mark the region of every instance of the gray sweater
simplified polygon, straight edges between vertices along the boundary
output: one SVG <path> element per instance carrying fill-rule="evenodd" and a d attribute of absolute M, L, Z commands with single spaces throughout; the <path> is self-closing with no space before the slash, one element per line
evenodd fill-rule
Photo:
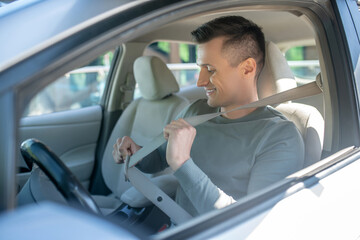
<path fill-rule="evenodd" d="M 219 208 L 225 207 L 241 197 L 270 185 L 275 182 L 302 168 L 304 161 L 304 144 L 301 136 L 294 124 L 271 107 L 261 107 L 244 117 L 237 119 L 229 119 L 219 116 L 196 127 L 197 133 L 191 151 L 191 158 L 182 165 L 174 174 L 180 184 L 176 194 L 177 203 L 194 216 Z M 151 173 L 160 171 L 169 166 L 165 160 L 166 153 L 166 143 L 145 158 L 137 167 L 144 172 Z M 179 118 L 219 111 L 219 108 L 212 108 L 207 105 L 206 100 L 198 100 L 180 113 Z"/>

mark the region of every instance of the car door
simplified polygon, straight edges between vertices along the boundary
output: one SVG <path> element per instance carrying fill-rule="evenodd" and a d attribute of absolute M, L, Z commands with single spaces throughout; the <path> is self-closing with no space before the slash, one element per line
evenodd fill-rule
<path fill-rule="evenodd" d="M 333 1 L 327 5 L 334 14 L 327 17 L 314 10 L 325 24 L 329 24 L 323 34 L 319 31 L 319 43 L 324 47 L 326 40 L 329 44 L 327 51 L 332 53 L 325 60 L 326 69 L 335 69 L 334 80 L 338 97 L 331 96 L 340 110 L 337 122 L 339 131 L 333 134 L 332 152 L 327 153 L 331 156 L 289 177 L 285 181 L 294 181 L 287 186 L 285 182 L 274 185 L 271 191 L 252 196 L 230 207 L 215 217 L 208 215 L 208 219 L 199 224 L 177 232 L 172 235 L 164 235 L 158 239 L 183 239 L 187 238 L 198 239 L 210 238 L 215 239 L 309 239 L 359 239 L 358 217 L 360 212 L 359 204 L 360 194 L 358 181 L 359 171 L 359 106 L 360 52 L 359 9 L 355 1 L 350 0 L 344 1 Z M 335 148 L 342 151 L 334 153 Z M 336 67 L 332 67 L 331 62 L 332 61 Z M 218 227 L 223 224 L 223 228 Z"/>
<path fill-rule="evenodd" d="M 114 55 L 114 51 L 109 51 L 95 59 L 85 66 L 69 72 L 56 80 L 45 88 L 31 99 L 20 121 L 19 132 L 20 141 L 18 144 L 27 139 L 32 138 L 38 139 L 48 145 L 72 171 L 86 188 L 88 188 L 95 161 L 95 153 L 99 136 L 103 115 L 101 103 L 106 82 L 112 60 Z M 20 156 L 19 163 L 19 170 L 17 178 L 20 189 L 28 178 L 30 174 L 30 170 Z"/>

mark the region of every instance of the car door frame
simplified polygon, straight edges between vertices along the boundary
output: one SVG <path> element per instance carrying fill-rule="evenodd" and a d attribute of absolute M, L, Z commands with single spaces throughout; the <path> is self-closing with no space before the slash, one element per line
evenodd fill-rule
<path fill-rule="evenodd" d="M 53 77 L 62 74 L 71 68 L 75 57 L 78 62 L 83 62 L 96 53 L 100 53 L 107 49 L 100 45 L 89 44 L 81 49 L 76 49 L 78 52 L 62 58 L 54 58 L 61 46 L 69 48 L 68 43 L 78 39 L 70 37 L 34 56 L 21 63 L 15 68 L 0 74 L 0 78 L 6 76 L 14 76 L 15 82 L 8 86 L 8 91 L 1 91 L 0 104 L 3 110 L 7 110 L 10 114 L 6 117 L 0 120 L 1 122 L 13 120 L 5 125 L 10 127 L 4 133 L 9 134 L 10 141 L 2 145 L 3 152 L 0 158 L 5 158 L 16 159 L 15 137 L 17 134 L 17 125 L 20 114 L 28 97 L 42 87 L 43 83 L 50 82 Z M 349 59 L 347 53 L 341 51 L 347 49 L 342 35 L 338 35 L 333 28 L 333 24 L 339 30 L 340 28 L 335 18 L 336 14 L 330 8 L 330 12 L 325 6 L 318 2 L 303 1 L 305 2 L 295 2 L 290 6 L 297 7 L 309 7 L 305 4 L 311 5 L 310 8 L 306 8 L 308 16 L 312 16 L 314 21 L 319 23 L 319 27 L 318 31 L 324 31 L 329 42 L 325 43 L 323 47 L 330 51 L 326 62 L 330 86 L 329 90 L 334 97 L 333 102 L 336 109 L 346 106 L 353 110 L 358 110 L 357 100 L 353 95 L 354 79 L 352 72 L 347 65 L 354 65 Z M 336 120 L 334 125 L 337 130 L 332 134 L 335 138 L 331 152 L 338 150 L 352 143 L 359 144 L 359 136 L 358 111 L 354 113 L 347 111 L 341 111 L 342 116 Z M 13 208 L 14 192 L 15 180 L 14 181 L 15 169 L 15 163 L 2 163 L 0 167 L 1 172 L 6 172 L 3 170 L 10 170 L 10 174 L 2 177 L 0 180 L 4 180 L 8 187 L 0 183 L 0 192 L 5 194 L 6 197 L 0 197 L 0 210 Z M 34 71 L 30 71 L 30 75 L 16 74 L 16 70 L 27 68 L 26 63 L 33 58 L 40 61 L 48 58 L 53 59 L 50 65 L 45 64 L 45 70 L 35 69 Z M 214 2 L 208 5 L 202 5 L 198 0 L 196 7 L 191 10 L 189 14 L 194 13 L 195 10 L 199 12 L 217 7 Z M 118 34 L 122 32 L 121 37 L 116 38 L 116 42 L 127 39 L 126 30 L 135 25 L 129 24 L 125 27 L 123 26 L 116 28 Z M 320 173 L 323 169 L 312 170 L 303 172 L 305 179 L 311 179 L 315 173 Z M 114 45 L 115 41 L 113 37 L 106 40 L 98 38 L 89 33 L 92 39 L 97 39 L 104 44 Z M 233 207 L 240 210 L 234 213 L 238 216 L 245 216 L 245 212 L 241 210 L 245 206 L 240 204 Z M 199 219 L 205 225 L 198 231 L 205 231 L 211 227 L 209 220 Z M 37 86 L 35 91 L 31 90 L 29 84 L 34 83 L 36 78 L 41 78 L 39 86 Z M 336 160 L 338 161 L 329 166 L 322 166 L 327 169 L 335 164 L 350 158 L 346 157 Z M 337 81 L 344 77 L 350 79 L 345 84 L 341 84 Z M 347 122 L 353 127 L 352 131 L 344 129 Z M 271 189 L 265 189 L 262 196 L 266 197 L 266 193 L 271 193 Z M 340 63 L 345 65 L 331 70 L 331 66 L 336 66 Z M 229 1 L 224 1 L 222 6 L 234 4 Z M 83 53 L 91 47 L 94 47 L 90 54 Z M 248 1 L 244 1 L 240 4 L 256 5 Z M 86 39 L 82 39 L 76 46 L 86 43 Z M 270 6 L 270 4 L 263 1 L 264 6 Z M 228 215 L 226 218 L 231 219 L 235 216 Z M 332 29 L 329 33 L 325 31 L 327 28 Z M 186 228 L 182 228 L 178 231 L 186 231 Z M 15 114 L 13 109 L 20 109 Z M 167 8 L 167 12 L 175 9 Z M 280 191 L 286 191 L 287 186 Z M 6 139 L 2 134 L 2 140 Z M 146 16 L 155 17 L 150 14 Z M 313 16 L 317 12 L 318 16 Z M 329 18 L 331 22 L 326 22 Z M 160 20 L 158 24 L 163 24 Z M 182 11 L 185 11 L 182 5 Z M 201 11 L 199 7 L 203 7 Z M 157 15 L 162 12 L 157 12 Z M 98 27 L 105 22 L 102 22 Z M 243 204 L 250 204 L 246 202 Z M 215 214 L 219 216 L 222 214 Z"/>

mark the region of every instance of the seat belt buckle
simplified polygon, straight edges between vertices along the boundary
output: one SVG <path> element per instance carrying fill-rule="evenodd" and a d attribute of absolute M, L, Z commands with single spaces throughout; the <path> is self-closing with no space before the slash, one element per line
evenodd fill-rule
<path fill-rule="evenodd" d="M 130 160 L 130 156 L 128 155 L 127 155 L 124 162 L 124 170 L 125 180 L 126 182 L 130 182 L 128 175 L 128 172 Z"/>

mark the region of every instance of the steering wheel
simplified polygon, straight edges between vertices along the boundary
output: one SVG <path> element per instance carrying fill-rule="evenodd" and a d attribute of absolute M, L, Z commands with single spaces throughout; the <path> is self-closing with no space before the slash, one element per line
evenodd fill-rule
<path fill-rule="evenodd" d="M 34 139 L 28 139 L 23 142 L 20 147 L 21 153 L 27 165 L 31 168 L 32 164 L 36 163 L 40 168 L 49 178 L 71 206 L 78 207 L 85 209 L 97 214 L 102 214 L 99 208 L 89 193 L 81 184 L 72 172 L 68 168 L 59 158 L 56 154 L 51 151 L 46 145 L 38 140 Z"/>

